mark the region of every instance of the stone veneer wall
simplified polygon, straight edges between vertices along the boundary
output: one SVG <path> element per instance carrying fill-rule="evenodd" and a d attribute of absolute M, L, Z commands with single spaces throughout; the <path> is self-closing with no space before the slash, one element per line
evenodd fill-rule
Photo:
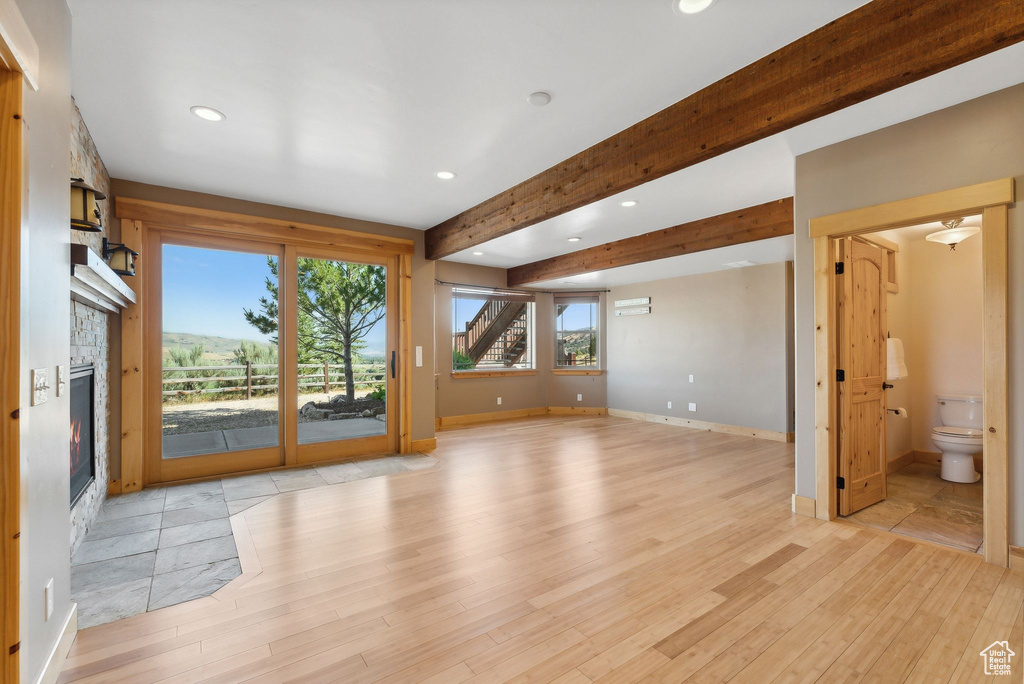
<path fill-rule="evenodd" d="M 92 363 L 95 367 L 95 436 L 96 476 L 71 511 L 71 553 L 77 549 L 100 510 L 106 498 L 111 448 L 111 404 L 110 399 L 111 335 L 117 334 L 117 319 L 105 312 L 72 300 L 70 325 L 71 345 L 70 365 Z M 108 195 L 108 199 L 98 202 L 105 231 L 94 233 L 70 230 L 70 242 L 77 244 L 85 244 L 97 253 L 101 252 L 102 238 L 108 235 L 107 228 L 110 217 L 110 177 L 78 108 L 72 99 L 71 177 L 80 177 L 93 187 Z"/>

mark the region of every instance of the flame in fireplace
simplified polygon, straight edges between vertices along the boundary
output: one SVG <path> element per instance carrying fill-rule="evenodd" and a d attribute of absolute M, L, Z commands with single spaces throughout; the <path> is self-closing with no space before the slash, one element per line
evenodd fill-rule
<path fill-rule="evenodd" d="M 81 418 L 74 418 L 71 423 L 70 452 L 70 463 L 71 471 L 74 472 L 78 469 L 82 455 L 81 442 L 82 423 Z"/>

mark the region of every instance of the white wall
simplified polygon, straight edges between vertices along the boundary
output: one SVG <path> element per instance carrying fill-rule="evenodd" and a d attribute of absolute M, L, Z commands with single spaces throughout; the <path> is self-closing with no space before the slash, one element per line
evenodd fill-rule
<path fill-rule="evenodd" d="M 607 297 L 606 311 L 608 350 L 608 407 L 781 432 L 791 432 L 791 408 L 786 399 L 790 382 L 788 355 L 790 320 L 788 289 L 789 268 L 786 263 L 775 263 L 612 288 Z M 652 314 L 619 318 L 614 315 L 614 300 L 651 296 Z M 697 404 L 697 412 L 688 411 L 689 401 Z M 688 375 L 693 373 L 695 382 L 688 383 Z"/>
<path fill-rule="evenodd" d="M 59 399 L 51 388 L 47 403 L 30 407 L 30 368 L 47 368 L 54 389 L 56 366 L 70 362 L 70 241 L 69 188 L 71 133 L 71 68 L 70 55 L 71 17 L 65 0 L 18 0 L 18 5 L 38 45 L 40 53 L 39 91 L 24 88 L 25 152 L 28 173 L 22 224 L 21 335 L 21 521 L 20 662 L 23 682 L 35 682 L 58 639 L 70 611 L 69 480 L 68 454 L 70 413 L 67 393 Z M 49 620 L 44 619 L 44 586 L 52 578 L 54 582 L 54 611 Z"/>
<path fill-rule="evenodd" d="M 961 243 L 952 251 L 944 245 L 920 239 L 909 242 L 910 271 L 914 280 L 910 306 L 913 335 L 910 346 L 906 350 L 912 382 L 912 405 L 910 409 L 913 449 L 921 451 L 938 451 L 931 439 L 932 428 L 940 424 L 935 396 L 940 393 L 981 394 L 983 389 L 983 367 L 982 314 L 983 294 L 981 237 L 975 236 Z"/>
<path fill-rule="evenodd" d="M 1024 85 L 1019 85 L 947 109 L 796 157 L 795 211 L 796 429 L 796 494 L 811 498 L 815 496 L 814 424 L 814 350 L 813 242 L 807 234 L 811 218 L 1006 177 L 1015 177 L 1018 191 L 1024 191 Z M 1008 265 L 1009 311 L 1009 408 L 1010 544 L 1024 545 L 1024 421 L 1024 210 L 1019 204 L 1009 207 Z"/>

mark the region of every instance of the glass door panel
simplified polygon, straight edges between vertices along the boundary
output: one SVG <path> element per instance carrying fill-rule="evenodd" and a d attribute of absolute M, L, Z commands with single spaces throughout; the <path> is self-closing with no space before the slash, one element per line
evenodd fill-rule
<path fill-rule="evenodd" d="M 296 316 L 297 439 L 299 446 L 362 439 L 367 452 L 384 449 L 389 430 L 389 398 L 392 376 L 388 315 L 389 284 L 386 266 L 333 259 L 298 256 L 296 266 Z M 316 461 L 343 454 L 339 451 L 307 449 L 309 456 Z"/>
<path fill-rule="evenodd" d="M 282 438 L 279 387 L 278 311 L 277 306 L 279 255 L 234 251 L 181 244 L 161 244 L 162 277 L 161 376 L 161 419 L 162 459 L 167 460 L 243 452 L 264 455 L 269 448 L 280 452 Z M 242 469 L 267 466 L 265 457 L 246 464 L 244 458 L 232 460 Z"/>

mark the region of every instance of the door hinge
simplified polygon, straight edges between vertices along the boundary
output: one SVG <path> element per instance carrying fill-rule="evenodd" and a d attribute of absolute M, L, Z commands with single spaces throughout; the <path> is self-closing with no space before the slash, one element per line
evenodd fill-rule
<path fill-rule="evenodd" d="M 840 275 L 844 274 L 845 267 L 844 266 L 844 262 L 840 261 L 835 263 L 835 271 L 836 275 Z"/>
<path fill-rule="evenodd" d="M 836 372 L 836 381 L 839 382 L 844 382 L 845 380 L 845 370 L 841 369 L 837 369 Z"/>
<path fill-rule="evenodd" d="M 846 489 L 845 488 L 845 480 L 844 478 L 840 476 L 841 477 L 837 477 L 837 489 L 842 490 Z"/>

